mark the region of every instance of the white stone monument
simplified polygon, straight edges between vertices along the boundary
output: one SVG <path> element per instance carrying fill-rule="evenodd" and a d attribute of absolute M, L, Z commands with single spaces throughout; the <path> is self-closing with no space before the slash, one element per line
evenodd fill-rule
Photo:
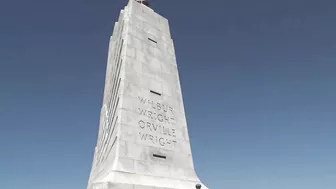
<path fill-rule="evenodd" d="M 195 189 L 197 184 L 201 184 L 203 189 L 208 189 L 200 181 L 195 172 L 189 138 L 175 55 L 173 42 L 170 36 L 168 20 L 154 12 L 147 4 L 141 1 L 129 0 L 128 5 L 121 11 L 119 19 L 115 24 L 112 37 L 110 39 L 103 104 L 101 111 L 98 138 L 87 189 Z"/>

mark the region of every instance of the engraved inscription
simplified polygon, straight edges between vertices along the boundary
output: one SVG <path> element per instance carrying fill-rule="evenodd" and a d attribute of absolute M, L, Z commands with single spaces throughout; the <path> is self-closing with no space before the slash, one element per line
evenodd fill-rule
<path fill-rule="evenodd" d="M 173 113 L 173 109 L 174 110 L 171 106 L 167 105 L 157 102 L 155 102 L 152 100 L 147 99 L 142 97 L 138 97 L 139 100 L 141 104 L 147 105 L 154 110 L 156 110 L 164 112 L 169 112 Z"/>
<path fill-rule="evenodd" d="M 148 131 L 153 132 L 157 134 L 170 136 L 172 137 L 176 137 L 175 132 L 175 128 L 171 128 L 162 126 L 159 124 L 152 123 L 150 122 L 146 122 L 142 120 L 141 120 L 138 122 L 138 126 L 142 129 L 146 129 Z"/>
<path fill-rule="evenodd" d="M 145 141 L 151 144 L 163 147 L 170 148 L 174 148 L 177 142 L 176 139 L 176 128 L 172 127 L 176 124 L 174 116 L 173 118 L 174 112 L 174 108 L 166 104 L 165 104 L 144 98 L 139 96 L 138 99 L 140 103 L 143 107 L 138 107 L 137 112 L 141 115 L 146 117 L 147 119 L 138 121 L 138 126 L 140 129 L 138 138 L 142 141 Z"/>
<path fill-rule="evenodd" d="M 164 115 L 161 114 L 151 110 L 145 110 L 141 108 L 138 108 L 138 111 L 140 114 L 145 116 L 152 120 L 158 120 L 160 122 L 171 124 L 175 123 L 174 122 L 174 119 L 175 118 Z"/>

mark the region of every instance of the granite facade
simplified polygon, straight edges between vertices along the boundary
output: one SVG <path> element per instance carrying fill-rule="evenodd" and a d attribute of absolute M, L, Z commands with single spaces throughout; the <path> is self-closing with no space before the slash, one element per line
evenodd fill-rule
<path fill-rule="evenodd" d="M 134 1 L 130 0 L 125 9 L 121 11 L 119 19 L 115 24 L 110 42 L 103 103 L 101 113 L 97 145 L 95 151 L 93 163 L 88 184 L 88 189 L 129 189 L 152 189 L 156 188 L 165 189 L 179 189 L 194 188 L 200 181 L 195 173 L 186 120 L 173 41 L 170 36 L 170 32 L 168 20 L 147 7 Z"/>

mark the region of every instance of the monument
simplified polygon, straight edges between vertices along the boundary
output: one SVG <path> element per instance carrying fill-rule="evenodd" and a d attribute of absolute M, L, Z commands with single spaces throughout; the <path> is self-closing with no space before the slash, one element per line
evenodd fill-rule
<path fill-rule="evenodd" d="M 168 20 L 153 11 L 147 1 L 135 0 L 129 0 L 128 4 L 120 13 L 119 20 L 115 24 L 109 47 L 103 103 L 101 111 L 97 144 L 95 148 L 93 161 L 88 183 L 87 189 L 193 189 L 197 188 L 208 189 L 200 181 L 195 172 L 189 138 L 174 48 L 173 41 L 170 36 Z"/>

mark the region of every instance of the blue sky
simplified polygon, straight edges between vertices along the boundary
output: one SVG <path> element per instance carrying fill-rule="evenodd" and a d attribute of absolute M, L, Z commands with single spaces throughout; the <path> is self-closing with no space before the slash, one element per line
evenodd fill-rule
<path fill-rule="evenodd" d="M 252 189 L 335 189 L 336 185 L 336 52 L 336 1 L 316 0 L 236 0 L 232 1 L 212 0 L 172 1 L 156 0 L 152 3 L 156 11 L 169 19 L 176 50 L 195 165 L 200 179 L 211 188 Z M 82 189 L 86 187 L 95 145 L 103 90 L 109 37 L 120 10 L 126 4 L 126 0 L 59 0 L 55 1 L 29 0 L 0 0 L 0 188 L 9 189 Z"/>

